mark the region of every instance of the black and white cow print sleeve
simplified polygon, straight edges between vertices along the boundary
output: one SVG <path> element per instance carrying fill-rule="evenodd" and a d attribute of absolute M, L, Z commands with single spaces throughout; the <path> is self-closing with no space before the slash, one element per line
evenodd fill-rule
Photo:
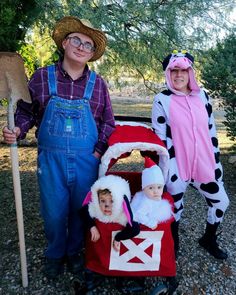
<path fill-rule="evenodd" d="M 152 110 L 152 126 L 155 132 L 161 139 L 161 140 L 166 141 L 166 137 L 167 121 L 163 106 L 159 98 L 159 95 L 156 95 L 154 99 Z"/>

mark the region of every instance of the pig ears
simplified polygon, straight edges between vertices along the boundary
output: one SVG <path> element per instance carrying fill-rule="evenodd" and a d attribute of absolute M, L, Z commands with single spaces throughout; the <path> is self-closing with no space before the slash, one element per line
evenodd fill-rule
<path fill-rule="evenodd" d="M 124 195 L 124 199 L 122 203 L 123 209 L 126 216 L 129 224 L 131 225 L 129 226 L 132 226 L 133 218 L 132 209 L 131 211 L 130 203 L 126 195 Z"/>
<path fill-rule="evenodd" d="M 86 196 L 82 204 L 82 206 L 84 206 L 91 202 L 92 198 L 92 193 L 93 192 L 89 191 Z"/>

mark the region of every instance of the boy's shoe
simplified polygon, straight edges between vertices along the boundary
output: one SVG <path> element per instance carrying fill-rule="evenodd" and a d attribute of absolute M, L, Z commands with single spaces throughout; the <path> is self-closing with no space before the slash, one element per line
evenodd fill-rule
<path fill-rule="evenodd" d="M 43 271 L 45 275 L 48 279 L 55 279 L 56 277 L 64 272 L 64 260 L 62 259 L 54 259 L 46 258 L 46 260 L 44 266 Z"/>
<path fill-rule="evenodd" d="M 80 273 L 83 269 L 84 263 L 82 255 L 75 254 L 75 255 L 68 256 L 67 259 L 67 267 L 68 271 L 72 273 L 72 274 L 76 274 Z"/>

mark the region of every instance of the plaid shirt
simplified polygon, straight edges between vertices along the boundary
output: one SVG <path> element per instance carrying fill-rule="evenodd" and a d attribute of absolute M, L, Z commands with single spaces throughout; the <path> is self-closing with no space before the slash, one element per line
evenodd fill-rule
<path fill-rule="evenodd" d="M 38 130 L 46 107 L 50 98 L 49 94 L 48 81 L 47 67 L 43 67 L 38 69 L 33 75 L 29 83 L 29 88 L 32 100 L 32 104 L 25 103 L 23 100 L 18 101 L 17 108 L 15 115 L 15 125 L 21 129 L 21 133 L 19 139 L 23 139 L 30 128 L 36 125 L 36 138 L 37 136 Z M 103 155 L 107 147 L 107 140 L 115 126 L 114 117 L 109 94 L 105 81 L 97 74 L 93 93 L 90 102 L 90 107 L 96 123 L 98 131 L 98 141 L 94 149 Z M 57 93 L 59 97 L 70 100 L 82 98 L 89 75 L 90 71 L 87 64 L 85 68 L 82 76 L 76 80 L 74 80 L 63 70 L 61 61 L 56 64 L 57 88 Z"/>

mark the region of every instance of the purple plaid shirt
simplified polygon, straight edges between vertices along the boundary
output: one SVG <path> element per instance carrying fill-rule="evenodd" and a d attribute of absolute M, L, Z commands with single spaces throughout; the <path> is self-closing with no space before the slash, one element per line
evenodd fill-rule
<path fill-rule="evenodd" d="M 47 68 L 43 67 L 38 69 L 33 75 L 29 83 L 29 88 L 32 100 L 32 104 L 25 103 L 22 100 L 18 101 L 17 108 L 15 115 L 15 125 L 21 129 L 21 133 L 19 139 L 23 139 L 30 128 L 36 125 L 36 137 L 45 109 L 50 98 L 49 93 Z M 115 126 L 114 117 L 109 94 L 105 81 L 97 74 L 94 90 L 90 102 L 91 109 L 93 116 L 94 116 L 98 131 L 98 141 L 94 149 L 101 154 L 104 153 L 107 147 L 107 141 Z M 57 88 L 57 93 L 59 97 L 71 100 L 82 98 L 89 75 L 90 71 L 87 64 L 82 75 L 79 79 L 74 80 L 63 70 L 61 61 L 56 64 Z"/>

